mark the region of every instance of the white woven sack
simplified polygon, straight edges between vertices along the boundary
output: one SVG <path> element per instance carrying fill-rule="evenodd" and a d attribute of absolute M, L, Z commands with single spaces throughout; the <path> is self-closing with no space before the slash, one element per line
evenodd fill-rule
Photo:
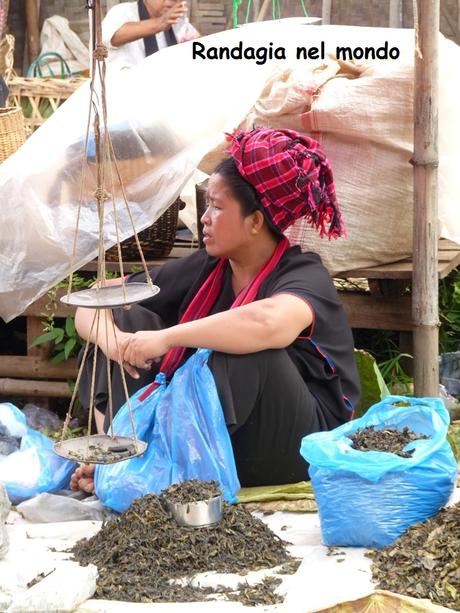
<path fill-rule="evenodd" d="M 400 260 L 412 254 L 413 170 L 410 160 L 413 153 L 413 132 L 414 34 L 412 30 L 386 30 L 384 35 L 400 48 L 400 59 L 353 62 L 338 62 L 332 55 L 325 61 L 296 63 L 270 79 L 250 112 L 237 128 L 246 130 L 256 126 L 294 129 L 313 137 L 320 142 L 332 166 L 338 198 L 347 230 L 347 237 L 336 240 L 320 239 L 318 233 L 301 220 L 288 231 L 288 237 L 304 251 L 312 250 L 320 254 L 325 265 L 332 274 L 345 271 Z M 460 97 L 460 76 L 450 68 L 460 61 L 460 47 L 439 35 L 439 205 L 440 235 L 460 243 L 460 192 L 456 177 L 460 163 L 460 116 L 454 102 Z M 383 29 L 342 26 L 309 27 L 308 43 L 313 46 L 323 39 L 327 49 L 335 49 L 336 45 L 371 44 L 381 37 Z M 210 173 L 228 147 L 223 141 L 221 146 L 209 153 L 200 164 L 201 169 Z"/>

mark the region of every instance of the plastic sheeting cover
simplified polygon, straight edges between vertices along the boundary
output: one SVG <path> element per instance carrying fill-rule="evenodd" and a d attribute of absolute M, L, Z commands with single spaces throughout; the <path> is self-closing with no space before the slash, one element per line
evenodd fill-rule
<path fill-rule="evenodd" d="M 299 20 L 286 20 L 253 24 L 199 39 L 205 48 L 237 45 L 241 42 L 244 47 L 285 48 L 286 60 L 271 59 L 264 64 L 251 60 L 230 60 L 192 59 L 192 42 L 170 47 L 148 58 L 137 67 L 120 73 L 108 73 L 107 84 L 110 129 L 135 224 L 138 231 L 155 221 L 180 192 L 204 155 L 219 149 L 223 132 L 231 131 L 243 121 L 268 80 L 282 84 L 288 69 L 305 67 L 306 72 L 314 70 L 314 60 L 296 60 L 297 46 L 311 48 L 326 40 L 326 52 L 334 52 L 336 45 L 381 47 L 386 43 L 401 50 L 398 60 L 374 60 L 374 65 L 391 74 L 398 65 L 413 66 L 414 31 L 383 28 L 364 28 L 340 26 L 308 27 Z M 69 272 L 79 196 L 90 88 L 82 86 L 0 169 L 0 315 L 8 322 Z M 460 79 L 451 71 L 452 59 L 460 53 L 459 47 L 440 38 L 440 80 L 444 86 L 440 109 L 440 140 L 439 214 L 441 235 L 460 242 L 460 217 L 457 212 L 458 194 L 456 176 L 458 165 L 458 140 L 460 136 L 460 117 L 455 107 L 460 93 Z M 90 154 L 85 162 L 86 176 L 80 234 L 73 269 L 77 269 L 97 255 L 98 224 L 94 194 L 95 184 L 94 161 Z M 367 204 L 362 184 L 353 181 L 353 165 L 366 163 L 366 159 L 357 160 L 352 137 L 342 137 L 350 146 L 342 167 L 330 153 L 336 177 L 336 187 L 342 203 L 353 202 L 361 218 Z M 352 250 L 354 237 L 320 245 L 306 233 L 305 241 L 309 247 L 331 253 L 349 268 L 353 266 Z M 133 234 L 118 188 L 115 192 L 122 239 Z M 410 248 L 411 199 L 408 190 L 405 196 L 406 209 L 396 204 L 408 229 L 404 247 L 404 258 Z M 392 141 L 384 146 L 398 154 L 407 178 L 411 148 Z M 366 233 L 366 240 L 385 247 L 379 233 L 386 223 L 384 208 L 381 220 L 373 224 L 371 234 Z M 105 247 L 115 243 L 113 212 L 109 211 L 105 222 Z M 412 126 L 404 124 L 400 133 L 412 134 Z M 343 207 L 345 222 L 350 222 L 350 212 Z M 384 139 L 386 134 L 380 132 L 368 138 Z M 392 246 L 393 261 L 401 253 Z M 303 92 L 296 91 L 293 103 Z M 378 191 L 378 184 L 366 187 Z M 399 173 L 394 183 L 402 179 Z"/>
<path fill-rule="evenodd" d="M 243 118 L 260 92 L 265 81 L 284 61 L 272 61 L 260 66 L 248 61 L 212 61 L 192 59 L 192 47 L 190 42 L 162 50 L 128 71 L 107 71 L 106 79 L 109 126 L 136 229 L 141 230 L 154 222 L 177 196 L 205 153 L 217 144 L 225 131 L 231 131 Z M 76 270 L 96 256 L 98 248 L 98 219 L 94 196 L 95 184 L 94 164 L 90 153 L 86 162 L 85 137 L 89 106 L 89 85 L 84 85 L 76 91 L 16 153 L 1 165 L 0 175 L 0 315 L 6 322 L 20 314 L 32 302 L 68 274 L 72 255 L 83 165 L 85 169 L 82 212 L 76 255 L 72 268 Z M 249 34 L 253 46 L 267 45 L 267 38 L 281 42 L 291 37 L 284 26 L 274 24 L 269 28 L 258 27 L 224 32 L 201 39 L 207 45 L 233 45 Z M 120 191 L 115 189 L 121 239 L 133 234 Z M 105 222 L 105 243 L 107 248 L 116 241 L 113 213 L 110 209 Z M 296 25 L 302 33 L 307 26 Z"/>

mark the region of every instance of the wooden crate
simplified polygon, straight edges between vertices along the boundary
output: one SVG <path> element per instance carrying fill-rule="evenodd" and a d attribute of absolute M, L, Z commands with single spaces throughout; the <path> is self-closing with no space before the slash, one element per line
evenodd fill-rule
<path fill-rule="evenodd" d="M 217 1 L 211 2 L 208 0 L 192 0 L 191 5 L 191 20 L 194 26 L 204 35 L 210 34 L 225 30 L 229 24 L 231 13 L 231 3 L 226 3 L 222 1 Z"/>
<path fill-rule="evenodd" d="M 26 130 L 27 134 L 31 133 L 43 123 L 66 99 L 70 97 L 75 90 L 88 80 L 82 77 L 77 77 L 69 79 L 47 78 L 28 78 L 12 76 L 8 83 L 10 93 L 8 101 L 8 106 L 16 106 L 22 108 L 24 113 Z"/>

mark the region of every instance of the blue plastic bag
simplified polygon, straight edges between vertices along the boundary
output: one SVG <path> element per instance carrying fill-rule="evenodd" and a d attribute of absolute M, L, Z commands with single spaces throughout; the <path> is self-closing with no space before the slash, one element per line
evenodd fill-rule
<path fill-rule="evenodd" d="M 439 398 L 411 398 L 396 396 L 388 396 L 381 402 L 371 407 L 363 417 L 347 423 L 331 431 L 315 433 L 304 437 L 301 446 L 301 454 L 310 465 L 309 472 L 319 510 L 321 527 L 324 544 L 337 546 L 382 547 L 390 544 L 410 526 L 434 515 L 448 500 L 456 484 L 457 474 L 457 463 L 446 438 L 450 415 Z M 363 452 L 351 448 L 352 443 L 348 436 L 373 424 L 378 431 L 385 427 L 401 430 L 406 425 L 411 431 L 430 437 L 410 442 L 405 449 L 415 449 L 411 458 L 404 458 L 392 453 L 376 451 Z M 410 406 L 394 406 L 398 402 L 410 403 Z"/>
<path fill-rule="evenodd" d="M 158 375 L 157 381 L 161 385 L 144 400 L 140 400 L 146 388 L 141 389 L 129 400 L 138 438 L 149 443 L 144 456 L 111 465 L 97 465 L 95 473 L 95 491 L 103 504 L 119 512 L 126 510 L 134 499 L 149 493 L 159 493 L 172 484 L 190 479 L 215 480 L 219 483 L 228 502 L 234 502 L 236 493 L 240 489 L 231 443 L 213 376 L 207 365 L 210 351 L 202 349 L 193 354 L 181 368 L 176 371 L 170 383 L 166 385 L 164 375 Z M 114 435 L 132 436 L 132 429 L 127 402 L 116 415 L 113 424 Z"/>
<path fill-rule="evenodd" d="M 75 462 L 64 459 L 55 454 L 53 450 L 54 441 L 43 434 L 27 426 L 26 419 L 23 413 L 11 403 L 1 403 L 0 408 L 0 421 L 13 435 L 21 438 L 20 448 L 9 455 L 0 457 L 0 480 L 3 484 L 11 501 L 15 504 L 44 492 L 54 492 L 68 487 L 71 475 L 76 467 Z"/>

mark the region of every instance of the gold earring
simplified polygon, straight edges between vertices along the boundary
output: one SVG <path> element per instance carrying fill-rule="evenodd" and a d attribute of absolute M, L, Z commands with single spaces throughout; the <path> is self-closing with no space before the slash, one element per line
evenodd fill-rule
<path fill-rule="evenodd" d="M 255 236 L 256 235 L 258 234 L 258 230 L 257 229 L 253 227 L 251 230 L 251 234 Z"/>

